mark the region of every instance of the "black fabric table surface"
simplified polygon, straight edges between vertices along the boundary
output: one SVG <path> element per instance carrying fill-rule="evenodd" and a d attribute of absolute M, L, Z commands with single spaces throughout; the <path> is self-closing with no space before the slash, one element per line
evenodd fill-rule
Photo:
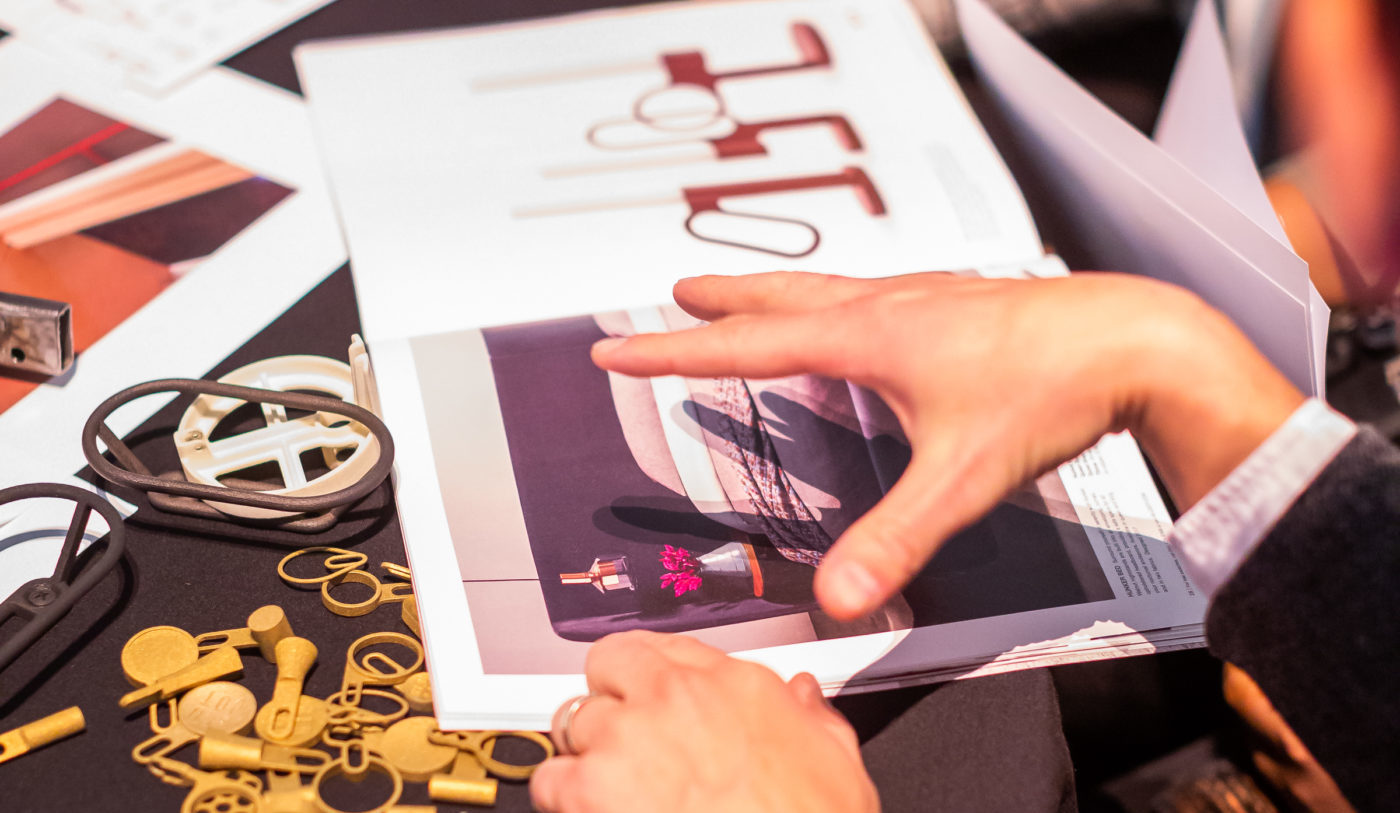
<path fill-rule="evenodd" d="M 333 545 L 365 552 L 371 564 L 406 561 L 387 483 L 328 532 L 315 538 L 158 514 L 143 502 L 128 523 L 128 558 L 73 611 L 0 675 L 0 732 L 76 704 L 83 708 L 88 730 L 80 735 L 0 766 L 0 812 L 178 810 L 186 791 L 160 783 L 128 756 L 132 748 L 150 735 L 145 714 L 120 710 L 116 700 L 130 689 L 121 672 L 118 655 L 128 637 L 147 626 L 175 625 L 194 634 L 243 626 L 250 611 L 272 602 L 284 608 L 296 633 L 314 641 L 322 653 L 307 682 L 306 693 L 323 697 L 339 688 L 346 649 L 353 640 L 371 631 L 402 630 L 394 605 L 359 618 L 340 618 L 323 609 L 316 591 L 291 589 L 278 578 L 275 565 L 287 552 L 308 544 Z M 1050 673 L 1042 670 L 994 678 L 836 699 L 860 732 L 866 758 L 887 810 L 1057 810 L 1074 808 L 1073 781 Z M 587 0 L 340 0 L 225 61 L 230 67 L 295 92 L 299 90 L 290 54 L 296 43 L 312 39 L 473 24 L 578 11 L 605 4 Z M 206 375 L 210 379 L 257 359 L 289 354 L 316 354 L 344 360 L 349 337 L 359 326 L 349 268 L 342 268 Z M 168 435 L 186 401 L 176 400 L 127 438 L 155 471 L 177 466 Z M 341 782 L 332 800 L 346 810 L 364 810 L 384 799 L 384 784 L 372 779 L 359 786 Z M 275 669 L 249 650 L 242 681 L 264 702 L 270 695 Z M 503 782 L 497 810 L 530 810 L 526 786 Z M 409 785 L 400 803 L 429 804 L 423 785 Z"/>

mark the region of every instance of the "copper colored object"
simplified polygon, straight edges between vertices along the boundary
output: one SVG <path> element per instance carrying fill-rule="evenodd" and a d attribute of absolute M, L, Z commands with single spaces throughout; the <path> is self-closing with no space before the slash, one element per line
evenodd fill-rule
<path fill-rule="evenodd" d="M 377 806 L 361 813 L 388 813 L 393 810 L 403 791 L 403 779 L 396 769 L 382 757 L 371 753 L 365 753 L 363 765 L 357 769 L 360 774 L 367 770 L 372 770 L 388 776 L 392 783 L 389 798 Z M 341 775 L 351 775 L 352 770 L 343 759 L 329 762 L 312 777 L 311 786 L 317 810 L 323 813 L 345 813 L 327 802 L 322 795 L 321 789 L 326 780 Z"/>
<path fill-rule="evenodd" d="M 85 729 L 85 720 L 80 708 L 73 706 L 17 728 L 0 734 L 0 763 L 6 762 L 61 739 L 80 733 Z"/>

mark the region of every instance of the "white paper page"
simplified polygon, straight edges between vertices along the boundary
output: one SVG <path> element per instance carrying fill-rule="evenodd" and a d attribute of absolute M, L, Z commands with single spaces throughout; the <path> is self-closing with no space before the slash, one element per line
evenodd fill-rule
<path fill-rule="evenodd" d="M 1290 251 L 1181 164 L 1101 104 L 1011 31 L 997 16 L 976 0 L 958 0 L 959 15 L 975 66 L 998 97 L 1054 187 L 1076 214 L 1080 235 L 1096 266 L 1147 275 L 1189 288 L 1229 316 L 1294 384 L 1309 394 L 1318 394 L 1318 375 L 1307 303 L 1292 296 L 1263 270 L 1297 261 Z"/>
<path fill-rule="evenodd" d="M 199 3 L 186 0 L 0 0 L 0 26 L 34 45 L 104 81 L 115 81 L 143 91 L 160 93 L 330 2 L 326 0 L 208 0 Z"/>
<path fill-rule="evenodd" d="M 351 251 L 366 338 L 374 340 L 666 302 L 675 279 L 696 274 L 802 269 L 868 276 L 1027 261 L 1042 251 L 1020 195 L 909 8 L 898 0 L 777 1 L 672 5 L 475 30 L 317 44 L 298 49 L 297 58 Z M 787 193 L 722 196 L 722 208 L 755 217 L 738 239 L 755 246 L 787 248 L 792 257 L 703 241 L 686 232 L 693 206 L 682 196 L 725 185 L 821 178 L 864 172 L 883 205 L 876 213 L 850 183 Z M 698 55 L 712 74 L 808 63 L 811 67 L 715 81 L 713 93 L 691 83 L 670 84 L 660 56 Z M 823 116 L 825 123 L 765 129 L 759 139 L 767 153 L 720 158 L 714 144 L 734 127 Z M 744 220 L 705 211 L 692 225 L 727 238 Z M 803 60 L 799 28 L 824 42 L 830 65 Z M 658 105 L 672 112 L 651 127 L 634 119 L 646 115 Z M 709 116 L 678 116 L 676 110 L 719 112 L 726 113 L 705 127 Z M 833 117 L 851 128 L 860 144 L 843 139 Z M 544 215 L 543 210 L 575 207 L 576 213 Z"/>
<path fill-rule="evenodd" d="M 1221 33 L 1211 2 L 1198 2 L 1190 22 L 1154 133 L 1154 141 L 1211 186 L 1283 245 L 1292 248 L 1267 196 L 1247 144 L 1234 101 L 1231 77 Z M 1307 266 L 1300 260 L 1293 264 L 1265 270 L 1299 300 L 1306 296 Z"/>
<path fill-rule="evenodd" d="M 80 445 L 81 429 L 94 407 L 121 389 L 152 379 L 200 377 L 346 261 L 344 249 L 321 175 L 304 107 L 295 96 L 225 69 L 209 71 L 162 100 L 105 86 L 14 38 L 0 43 L 0 82 L 7 90 L 0 98 L 0 135 L 59 99 L 227 160 L 293 191 L 207 257 L 180 272 L 174 281 L 80 355 L 69 374 L 45 382 L 0 415 L 0 487 L 37 481 L 65 481 L 86 464 Z M 170 398 L 155 395 L 118 410 L 108 424 L 121 437 L 138 425 Z"/>

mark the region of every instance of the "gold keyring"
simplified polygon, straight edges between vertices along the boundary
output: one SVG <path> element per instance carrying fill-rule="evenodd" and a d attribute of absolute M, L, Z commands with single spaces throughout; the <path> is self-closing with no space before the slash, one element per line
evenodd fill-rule
<path fill-rule="evenodd" d="M 363 678 L 366 685 L 393 685 L 417 672 L 424 662 L 424 655 L 421 644 L 415 639 L 403 633 L 391 632 L 379 632 L 363 636 L 352 643 L 347 653 L 347 668 Z M 367 669 L 356 658 L 357 654 L 368 648 L 380 644 L 392 644 L 405 648 L 415 655 L 413 662 L 406 666 L 399 663 L 383 653 L 370 653 L 365 660 L 376 655 L 379 659 L 393 664 L 396 668 L 388 672 Z"/>
<path fill-rule="evenodd" d="M 368 571 L 355 569 L 345 572 L 332 579 L 322 580 L 320 588 L 323 606 L 332 613 L 344 617 L 356 617 L 368 614 L 383 603 L 384 586 L 378 578 Z M 370 597 L 360 602 L 346 602 L 332 596 L 331 589 L 347 583 L 367 585 L 373 591 Z"/>
<path fill-rule="evenodd" d="M 277 569 L 279 575 L 285 582 L 295 585 L 310 585 L 323 583 L 360 568 L 368 562 L 368 556 L 363 553 L 328 546 L 313 546 L 294 551 L 283 558 L 279 563 Z M 322 565 L 330 572 L 324 576 L 307 578 L 290 576 L 285 569 L 291 560 L 308 553 L 329 553 Z"/>
<path fill-rule="evenodd" d="M 397 803 L 403 791 L 403 779 L 399 772 L 384 758 L 371 752 L 366 752 L 365 769 L 376 769 L 389 776 L 394 785 L 389 798 L 378 806 L 358 813 L 385 813 Z M 317 809 L 323 813 L 349 813 L 331 806 L 322 796 L 321 787 L 325 780 L 332 776 L 337 776 L 345 772 L 345 767 L 339 759 L 328 763 L 314 774 L 310 784 L 313 799 Z"/>
<path fill-rule="evenodd" d="M 553 744 L 548 737 L 541 733 L 532 731 L 492 731 L 486 733 L 479 742 L 480 749 L 474 755 L 489 773 L 503 779 L 521 781 L 529 779 L 538 766 L 553 756 L 555 752 Z M 505 738 L 518 738 L 537 744 L 544 750 L 545 756 L 539 762 L 526 765 L 520 765 L 503 762 L 494 757 L 486 755 L 486 743 Z"/>

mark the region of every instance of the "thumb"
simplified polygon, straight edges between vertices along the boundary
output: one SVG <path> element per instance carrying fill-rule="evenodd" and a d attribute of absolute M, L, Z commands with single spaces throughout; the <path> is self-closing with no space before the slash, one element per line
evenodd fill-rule
<path fill-rule="evenodd" d="M 869 614 L 884 604 L 922 569 L 947 538 L 988 511 L 1001 495 L 993 489 L 976 487 L 976 466 L 960 472 L 956 466 L 950 468 L 939 455 L 920 454 L 917 449 L 907 469 L 881 501 L 847 529 L 826 555 L 815 576 L 814 591 L 823 609 L 836 620 L 852 620 Z"/>

